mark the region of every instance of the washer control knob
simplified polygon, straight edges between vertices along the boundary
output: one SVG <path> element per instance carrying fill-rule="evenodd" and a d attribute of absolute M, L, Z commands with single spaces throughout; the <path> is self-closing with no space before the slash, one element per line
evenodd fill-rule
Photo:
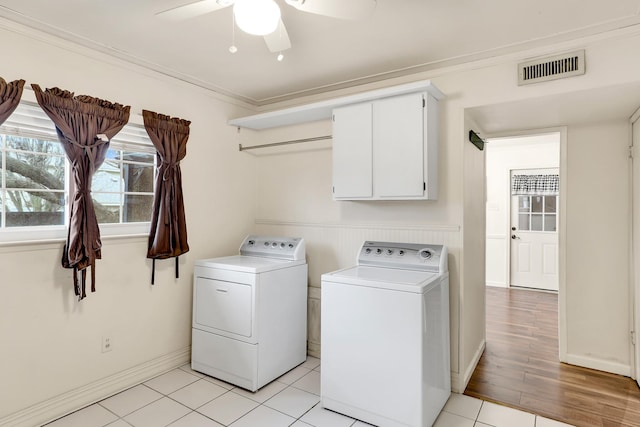
<path fill-rule="evenodd" d="M 249 246 L 253 246 L 255 243 L 255 241 L 253 240 L 249 240 L 248 242 Z"/>
<path fill-rule="evenodd" d="M 371 248 L 366 248 L 365 251 L 366 254 L 370 254 L 371 252 Z"/>
<path fill-rule="evenodd" d="M 428 250 L 428 249 L 424 249 L 419 252 L 419 256 L 423 259 L 430 259 L 432 255 L 431 251 Z"/>
<path fill-rule="evenodd" d="M 295 247 L 294 246 L 293 243 L 289 243 L 288 247 L 291 248 Z"/>
<path fill-rule="evenodd" d="M 376 251 L 377 254 L 381 254 L 382 253 L 382 249 L 380 248 L 379 247 Z"/>
<path fill-rule="evenodd" d="M 280 246 L 280 247 L 284 249 L 286 246 L 286 244 L 285 243 L 281 243 Z"/>
<path fill-rule="evenodd" d="M 273 242 L 272 245 L 273 248 L 276 248 L 278 246 L 277 242 Z"/>
<path fill-rule="evenodd" d="M 387 255 L 391 255 L 393 254 L 393 250 L 391 249 L 387 249 Z"/>
<path fill-rule="evenodd" d="M 266 247 L 270 246 L 270 242 L 265 242 L 264 245 Z"/>
<path fill-rule="evenodd" d="M 399 256 L 403 256 L 405 254 L 404 250 L 399 250 L 398 254 Z"/>

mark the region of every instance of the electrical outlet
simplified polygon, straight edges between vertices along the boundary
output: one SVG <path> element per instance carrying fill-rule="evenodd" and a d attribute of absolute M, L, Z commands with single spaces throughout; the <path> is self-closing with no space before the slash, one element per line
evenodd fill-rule
<path fill-rule="evenodd" d="M 111 351 L 113 346 L 113 341 L 111 337 L 112 336 L 103 336 L 102 339 L 102 352 L 105 353 Z"/>

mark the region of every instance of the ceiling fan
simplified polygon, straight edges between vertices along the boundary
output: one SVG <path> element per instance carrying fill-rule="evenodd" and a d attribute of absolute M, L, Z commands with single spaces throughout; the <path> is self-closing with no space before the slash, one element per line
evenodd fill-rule
<path fill-rule="evenodd" d="M 233 6 L 235 23 L 242 30 L 250 34 L 263 36 L 268 48 L 271 52 L 281 52 L 292 47 L 286 28 L 280 17 L 280 8 L 274 0 L 199 0 L 156 13 L 160 17 L 175 20 L 184 20 L 212 12 L 226 7 Z M 376 0 L 284 0 L 286 4 L 304 12 L 342 19 L 351 20 L 363 19 L 371 14 L 376 6 Z M 234 53 L 235 45 L 229 50 Z"/>

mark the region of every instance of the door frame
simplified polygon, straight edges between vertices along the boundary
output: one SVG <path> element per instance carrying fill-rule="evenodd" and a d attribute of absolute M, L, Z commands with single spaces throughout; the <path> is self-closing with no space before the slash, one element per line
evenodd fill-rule
<path fill-rule="evenodd" d="M 634 147 L 634 139 L 640 140 L 640 138 L 634 138 L 633 127 L 636 122 L 640 123 L 640 109 L 639 107 L 629 119 L 630 126 L 629 135 L 629 160 L 631 164 L 629 176 L 630 184 L 630 195 L 631 205 L 629 210 L 631 230 L 631 235 L 629 251 L 630 257 L 630 278 L 631 282 L 630 291 L 631 311 L 632 315 L 630 328 L 631 332 L 631 344 L 632 376 L 640 386 L 640 346 L 638 342 L 638 336 L 640 329 L 640 273 L 640 259 L 636 261 L 639 255 L 640 247 L 640 234 L 636 236 L 639 231 L 638 224 L 634 224 L 634 219 L 638 214 L 634 208 L 636 203 L 640 202 L 635 196 L 637 187 L 634 181 L 635 169 L 640 168 L 640 156 L 634 160 L 633 152 L 640 147 Z"/>
<path fill-rule="evenodd" d="M 560 138 L 559 169 L 559 196 L 558 237 L 558 328 L 559 362 L 567 362 L 567 344 L 568 340 L 567 319 L 566 286 L 566 250 L 567 246 L 566 241 L 567 219 L 566 215 L 567 183 L 566 174 L 568 162 L 567 159 L 567 126 L 554 127 L 535 129 L 504 132 L 486 135 L 486 140 L 501 138 L 516 137 L 524 137 L 552 133 L 558 133 Z M 510 253 L 507 253 L 507 278 L 509 278 L 511 273 L 510 268 Z M 510 236 L 510 226 L 507 226 L 506 235 Z M 510 206 L 511 201 L 509 196 L 508 206 Z"/>

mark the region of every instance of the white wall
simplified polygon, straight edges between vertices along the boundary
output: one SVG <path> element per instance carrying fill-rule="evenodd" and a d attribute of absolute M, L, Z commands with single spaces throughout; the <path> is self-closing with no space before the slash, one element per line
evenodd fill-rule
<path fill-rule="evenodd" d="M 43 41 L 52 39 L 1 21 L 0 26 L 0 49 L 5 57 L 0 74 L 7 81 L 22 78 L 45 87 L 54 86 L 132 106 L 132 115 L 141 113 L 142 108 L 191 120 L 191 134 L 182 166 L 186 215 L 191 251 L 180 258 L 182 276 L 177 280 L 173 278 L 173 261 L 157 261 L 156 286 L 150 286 L 151 264 L 146 258 L 146 237 L 103 239 L 102 260 L 98 260 L 96 270 L 97 291 L 79 303 L 74 296 L 71 271 L 60 267 L 62 242 L 0 246 L 0 425 L 36 425 L 176 366 L 190 360 L 191 277 L 194 259 L 235 252 L 240 241 L 252 228 L 254 183 L 252 158 L 237 152 L 236 130 L 225 125 L 227 117 L 246 114 L 247 110 L 172 79 L 62 43 Z M 101 354 L 101 336 L 108 333 L 113 339 L 113 351 Z"/>
<path fill-rule="evenodd" d="M 558 168 L 560 159 L 560 133 L 526 136 L 491 139 L 485 147 L 487 164 L 486 175 L 487 196 L 486 211 L 486 284 L 492 286 L 507 287 L 509 283 L 509 269 L 510 231 L 510 173 L 511 169 Z"/>
<path fill-rule="evenodd" d="M 631 365 L 629 332 L 631 313 L 630 309 L 629 244 L 630 235 L 629 212 L 629 120 L 621 120 L 616 122 L 594 123 L 571 127 L 568 132 L 567 198 L 566 227 L 567 238 L 566 301 L 567 343 L 567 362 L 629 375 Z"/>

